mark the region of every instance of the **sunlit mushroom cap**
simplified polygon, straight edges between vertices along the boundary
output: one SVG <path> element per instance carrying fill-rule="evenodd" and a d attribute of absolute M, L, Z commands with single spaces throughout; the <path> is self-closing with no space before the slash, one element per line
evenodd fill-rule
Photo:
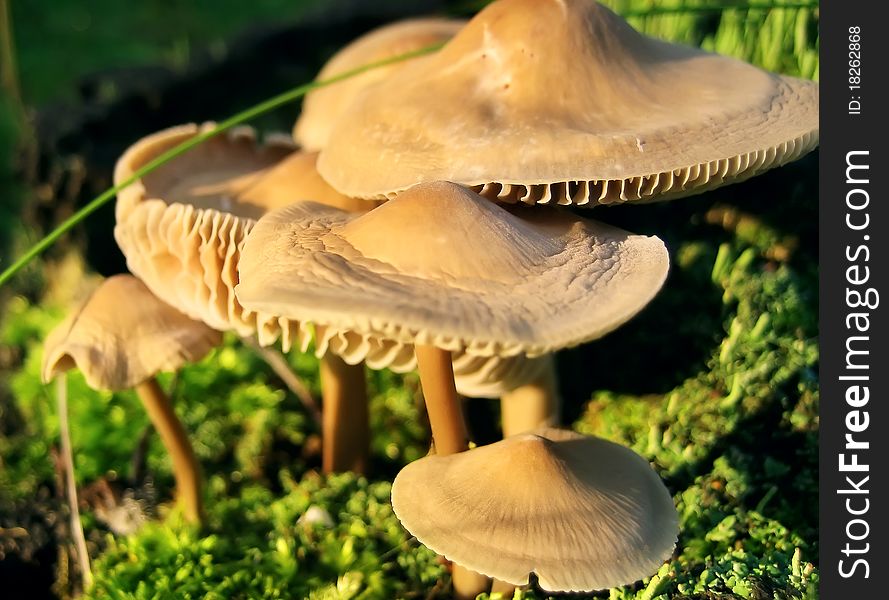
<path fill-rule="evenodd" d="M 544 428 L 461 453 L 444 456 L 430 455 L 409 464 L 397 475 L 392 488 L 392 506 L 405 528 L 427 547 L 463 566 L 511 584 L 528 584 L 530 572 L 536 573 L 540 587 L 552 591 L 589 591 L 624 585 L 653 574 L 671 554 L 678 535 L 678 516 L 671 497 L 661 480 L 644 459 L 623 446 L 568 431 Z"/>
<path fill-rule="evenodd" d="M 370 212 L 360 216 L 313 203 L 299 203 L 261 218 L 242 251 L 238 299 L 249 309 L 315 323 L 336 330 L 350 332 L 356 344 L 369 337 L 404 344 L 426 344 L 480 356 L 538 355 L 600 337 L 626 321 L 647 304 L 660 288 L 668 271 L 668 253 L 659 238 L 636 235 L 556 209 L 515 208 L 520 217 L 464 188 L 444 181 L 417 186 Z"/>
<path fill-rule="evenodd" d="M 219 330 L 236 330 L 241 335 L 257 334 L 263 344 L 271 343 L 281 334 L 286 348 L 300 335 L 298 325 L 272 315 L 243 310 L 232 291 L 237 282 L 237 264 L 242 244 L 258 218 L 267 211 L 305 198 L 351 210 L 371 208 L 376 204 L 344 197 L 325 183 L 314 168 L 316 155 L 295 152 L 292 142 L 284 136 L 273 137 L 259 145 L 251 128 L 241 128 L 209 140 L 144 177 L 118 194 L 115 236 L 130 269 L 162 300 Z M 165 151 L 213 126 L 207 124 L 176 127 L 148 136 L 131 147 L 118 161 L 114 182 L 119 183 Z"/>
<path fill-rule="evenodd" d="M 418 58 L 369 90 L 343 115 L 319 157 L 318 170 L 337 190 L 354 197 L 388 197 L 422 181 L 447 180 L 473 187 L 487 197 L 513 202 L 591 205 L 638 200 L 649 201 L 689 195 L 745 178 L 796 159 L 818 145 L 818 87 L 814 82 L 773 74 L 735 59 L 642 36 L 611 11 L 591 0 L 497 0 L 484 9 L 438 53 Z"/>
<path fill-rule="evenodd" d="M 467 22 L 462 20 L 439 18 L 416 18 L 389 24 L 374 30 L 358 38 L 340 50 L 327 62 L 318 75 L 318 80 L 324 80 L 368 64 L 424 48 L 450 39 Z M 363 90 L 372 84 L 386 78 L 396 69 L 410 62 L 405 61 L 373 69 L 330 86 L 317 89 L 307 94 L 303 103 L 302 112 L 294 128 L 294 138 L 305 150 L 318 150 L 325 146 L 333 127 L 343 112 Z"/>
<path fill-rule="evenodd" d="M 78 366 L 91 388 L 117 390 L 131 388 L 159 372 L 176 370 L 185 364 L 199 360 L 222 341 L 220 333 L 204 324 L 191 319 L 155 297 L 141 281 L 131 275 L 118 275 L 106 279 L 91 295 L 84 304 L 51 332 L 44 345 L 42 373 L 45 382 L 62 372 Z"/>

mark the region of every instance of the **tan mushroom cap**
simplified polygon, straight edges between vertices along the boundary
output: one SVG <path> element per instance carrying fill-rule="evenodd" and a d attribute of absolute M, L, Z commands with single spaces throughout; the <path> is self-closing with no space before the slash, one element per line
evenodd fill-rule
<path fill-rule="evenodd" d="M 632 317 L 650 301 L 662 285 L 668 271 L 668 253 L 659 238 L 636 235 L 556 209 L 517 208 L 516 215 L 453 183 L 439 182 L 416 186 L 372 211 L 359 216 L 313 203 L 300 203 L 262 217 L 244 247 L 239 268 L 238 300 L 249 309 L 310 322 L 339 331 L 349 331 L 355 344 L 384 340 L 397 353 L 404 344 L 425 344 L 478 356 L 539 355 L 600 337 Z"/>
<path fill-rule="evenodd" d="M 162 371 L 173 371 L 188 363 L 197 361 L 222 342 L 221 334 L 204 324 L 191 319 L 155 297 L 142 282 L 130 275 L 117 275 L 104 280 L 82 306 L 52 331 L 44 344 L 42 375 L 45 382 L 76 366 L 81 370 L 88 384 L 95 389 L 123 390 L 131 388 Z"/>
<path fill-rule="evenodd" d="M 652 201 L 691 195 L 752 176 L 795 159 L 813 149 L 818 143 L 818 86 L 814 82 L 773 74 L 735 59 L 642 36 L 611 11 L 591 0 L 498 0 L 490 4 L 437 53 L 414 60 L 365 93 L 340 120 L 318 160 L 319 173 L 343 194 L 367 198 L 389 197 L 422 181 L 447 180 L 473 187 L 487 197 L 512 202 L 591 205 L 630 201 Z"/>
<path fill-rule="evenodd" d="M 536 573 L 540 587 L 550 591 L 589 591 L 624 585 L 653 574 L 671 554 L 678 536 L 678 516 L 669 492 L 647 462 L 631 450 L 605 440 L 556 429 L 544 428 L 464 452 L 445 456 L 429 455 L 408 465 L 397 475 L 392 488 L 392 506 L 402 525 L 424 545 L 460 565 L 514 585 L 528 584 L 530 572 Z M 496 500 L 484 491 L 496 490 Z"/>
<path fill-rule="evenodd" d="M 281 334 L 287 348 L 301 335 L 298 325 L 272 315 L 243 310 L 232 291 L 237 282 L 237 264 L 242 244 L 258 218 L 267 211 L 305 198 L 351 210 L 368 209 L 376 204 L 341 196 L 322 180 L 314 167 L 316 154 L 294 152 L 293 143 L 285 136 L 270 137 L 261 145 L 250 128 L 240 128 L 207 141 L 127 187 L 117 197 L 115 237 L 132 272 L 145 282 L 154 294 L 189 315 L 219 330 L 233 330 L 244 336 L 256 333 L 263 344 L 273 343 Z M 114 182 L 119 183 L 131 176 L 136 170 L 165 151 L 212 127 L 213 123 L 175 127 L 144 138 L 131 147 L 117 163 Z"/>
<path fill-rule="evenodd" d="M 453 37 L 467 21 L 463 20 L 440 18 L 418 18 L 396 22 L 376 29 L 358 38 L 340 50 L 327 62 L 318 75 L 318 80 L 324 80 L 368 64 L 444 42 Z M 319 150 L 326 145 L 331 131 L 341 115 L 362 91 L 370 85 L 386 78 L 395 70 L 409 63 L 410 60 L 373 69 L 330 86 L 317 89 L 307 94 L 304 101 L 301 114 L 295 125 L 293 133 L 295 139 L 305 150 Z"/>

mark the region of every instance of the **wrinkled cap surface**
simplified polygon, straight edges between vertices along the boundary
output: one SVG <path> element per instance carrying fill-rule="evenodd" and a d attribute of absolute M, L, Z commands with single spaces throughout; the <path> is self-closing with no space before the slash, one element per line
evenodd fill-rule
<path fill-rule="evenodd" d="M 498 0 L 489 5 L 437 53 L 414 60 L 371 89 L 343 115 L 318 159 L 319 172 L 339 191 L 355 197 L 388 197 L 422 181 L 447 180 L 474 187 L 485 196 L 507 202 L 592 205 L 629 201 L 649 201 L 685 196 L 743 179 L 795 159 L 818 145 L 818 87 L 814 82 L 772 74 L 738 60 L 642 36 L 611 11 L 591 0 Z"/>
<path fill-rule="evenodd" d="M 95 389 L 121 390 L 131 388 L 162 371 L 173 371 L 188 363 L 199 360 L 222 341 L 221 334 L 202 323 L 193 320 L 155 297 L 142 282 L 130 275 L 117 275 L 107 279 L 94 291 L 84 304 L 51 332 L 44 345 L 42 373 L 44 381 L 49 381 L 59 373 L 76 367 L 80 369 L 89 385 Z"/>
<path fill-rule="evenodd" d="M 350 210 L 367 209 L 376 204 L 344 197 L 324 182 L 315 169 L 316 154 L 295 152 L 291 141 L 283 136 L 271 137 L 259 144 L 252 129 L 240 128 L 210 139 L 142 178 L 119 193 L 116 208 L 115 236 L 129 267 L 160 299 L 219 330 L 235 330 L 242 336 L 256 334 L 262 344 L 269 344 L 281 336 L 287 348 L 301 335 L 298 325 L 273 316 L 243 310 L 232 291 L 237 282 L 237 262 L 244 241 L 258 218 L 267 211 L 305 198 Z M 214 124 L 177 126 L 149 136 L 133 145 L 118 161 L 114 182 L 119 183 L 165 151 L 211 128 Z"/>
<path fill-rule="evenodd" d="M 678 536 L 678 516 L 668 490 L 644 459 L 627 448 L 602 439 L 546 427 L 457 454 L 442 456 L 430 455 L 408 464 L 397 476 L 392 486 L 392 505 L 397 516 L 408 531 L 429 548 L 460 565 L 514 585 L 526 585 L 532 572 L 536 574 L 541 588 L 551 591 L 590 591 L 628 584 L 654 573 L 671 554 Z"/>
<path fill-rule="evenodd" d="M 662 285 L 668 270 L 668 253 L 659 238 L 634 235 L 597 222 L 576 217 L 559 209 L 518 209 L 516 215 L 462 187 L 444 181 L 417 186 L 368 213 L 360 216 L 313 203 L 300 203 L 262 217 L 245 245 L 240 262 L 240 283 L 236 289 L 241 304 L 253 310 L 311 322 L 332 329 L 402 344 L 426 344 L 480 356 L 524 354 L 534 356 L 600 337 L 625 322 L 649 302 Z"/>
<path fill-rule="evenodd" d="M 380 61 L 447 41 L 465 24 L 464 20 L 437 18 L 418 18 L 396 22 L 376 29 L 358 38 L 340 50 L 327 62 L 318 75 L 317 80 L 324 80 L 374 62 Z M 332 129 L 345 109 L 369 86 L 388 77 L 392 72 L 410 62 L 409 60 L 375 68 L 331 85 L 311 91 L 307 94 L 303 103 L 302 112 L 294 128 L 294 138 L 305 150 L 319 150 L 326 145 Z"/>

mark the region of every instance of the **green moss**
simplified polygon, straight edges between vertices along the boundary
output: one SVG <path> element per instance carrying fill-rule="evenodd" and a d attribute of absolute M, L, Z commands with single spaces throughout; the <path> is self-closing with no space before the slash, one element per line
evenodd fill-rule
<path fill-rule="evenodd" d="M 200 533 L 174 517 L 163 523 L 151 523 L 136 535 L 109 541 L 109 547 L 95 566 L 97 579 L 88 596 L 92 598 L 355 598 L 399 598 L 421 595 L 445 574 L 434 553 L 412 542 L 393 514 L 389 501 L 390 483 L 371 483 L 347 474 L 329 477 L 307 476 L 297 484 L 285 479 L 285 493 L 276 496 L 265 487 L 247 486 L 234 499 L 221 495 L 225 485 L 220 481 L 213 481 L 214 498 L 208 507 L 209 521 L 208 530 Z"/>

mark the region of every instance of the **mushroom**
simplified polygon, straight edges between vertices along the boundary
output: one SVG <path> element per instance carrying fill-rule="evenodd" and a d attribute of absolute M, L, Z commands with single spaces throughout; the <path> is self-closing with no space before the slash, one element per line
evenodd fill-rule
<path fill-rule="evenodd" d="M 369 63 L 379 61 L 447 41 L 465 25 L 465 20 L 429 17 L 404 20 L 383 26 L 366 33 L 341 49 L 326 63 L 319 73 L 318 80 L 327 79 Z M 328 87 L 319 88 L 308 93 L 303 101 L 302 112 L 294 127 L 293 135 L 298 144 L 306 150 L 319 150 L 326 145 L 331 131 L 342 114 L 361 92 L 372 84 L 382 80 L 410 61 L 407 61 L 373 69 Z"/>
<path fill-rule="evenodd" d="M 543 428 L 454 455 L 430 455 L 408 464 L 396 477 L 391 494 L 393 509 L 405 528 L 427 547 L 459 564 L 517 586 L 529 583 L 529 573 L 536 573 L 541 589 L 564 592 L 590 591 L 628 584 L 651 574 L 672 552 L 678 536 L 678 516 L 669 492 L 646 460 L 627 448 L 605 440 L 559 429 Z M 496 502 L 478 491 L 480 487 L 497 491 Z"/>
<path fill-rule="evenodd" d="M 422 181 L 446 180 L 469 186 L 488 198 L 510 202 L 592 205 L 631 201 L 651 201 L 686 196 L 747 178 L 796 159 L 816 147 L 818 140 L 818 84 L 771 73 L 735 59 L 645 37 L 608 9 L 591 0 L 496 0 L 483 9 L 439 52 L 415 59 L 369 89 L 340 118 L 318 160 L 319 173 L 336 189 L 352 197 L 387 198 Z"/>
<path fill-rule="evenodd" d="M 200 469 L 188 437 L 169 400 L 155 379 L 157 372 L 178 370 L 185 363 L 197 361 L 221 342 L 221 334 L 204 324 L 193 320 L 158 299 L 137 278 L 127 275 L 118 275 L 106 279 L 80 308 L 52 331 L 45 342 L 42 375 L 45 383 L 76 365 L 91 388 L 115 391 L 134 388 L 172 460 L 177 498 L 182 507 L 184 516 L 191 522 L 201 522 L 203 513 Z"/>
<path fill-rule="evenodd" d="M 383 339 L 414 347 L 437 455 L 462 453 L 468 446 L 466 426 L 455 387 L 452 352 L 478 356 L 538 356 L 598 338 L 632 317 L 652 299 L 667 277 L 668 253 L 659 238 L 635 235 L 552 208 L 516 208 L 514 214 L 460 186 L 445 181 L 418 185 L 370 212 L 357 215 L 308 201 L 268 214 L 259 221 L 243 249 L 236 292 L 241 303 L 249 309 L 306 321 L 334 330 L 352 332 L 357 345 L 368 339 Z"/>
<path fill-rule="evenodd" d="M 267 211 L 305 197 L 351 211 L 365 210 L 377 204 L 349 198 L 336 192 L 320 178 L 315 169 L 316 154 L 295 152 L 291 140 L 281 136 L 269 138 L 260 146 L 252 129 L 240 127 L 226 136 L 216 137 L 161 167 L 120 192 L 117 202 L 115 236 L 130 269 L 160 298 L 219 331 L 233 330 L 243 337 L 256 335 L 261 345 L 271 345 L 280 335 L 285 351 L 295 344 L 304 350 L 310 338 L 297 322 L 244 309 L 234 295 L 241 246 L 258 218 Z M 351 470 L 363 472 L 369 450 L 365 377 L 362 364 L 350 364 L 327 352 L 321 357 L 323 460 L 324 472 Z M 134 171 L 166 150 L 213 126 L 213 124 L 180 126 L 158 132 L 135 143 L 117 162 L 115 181 L 128 179 Z"/>

